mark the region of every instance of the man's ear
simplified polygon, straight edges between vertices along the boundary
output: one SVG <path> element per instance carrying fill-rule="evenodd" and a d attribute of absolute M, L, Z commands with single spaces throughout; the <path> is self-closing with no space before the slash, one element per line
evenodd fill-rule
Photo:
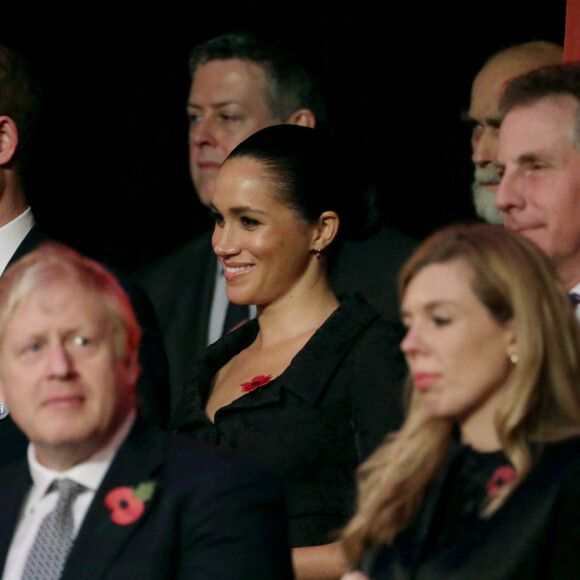
<path fill-rule="evenodd" d="M 135 352 L 127 353 L 125 357 L 122 362 L 124 368 L 126 383 L 129 384 L 136 385 L 136 384 L 141 372 L 141 367 L 139 361 L 138 351 Z"/>
<path fill-rule="evenodd" d="M 316 124 L 316 119 L 314 114 L 311 110 L 307 109 L 299 109 L 292 114 L 286 121 L 286 124 L 298 125 L 307 127 L 314 128 Z"/>
<path fill-rule="evenodd" d="M 10 117 L 3 115 L 5 116 L 0 116 L 0 166 L 8 164 L 13 158 L 18 145 L 18 133 L 16 125 Z"/>
<path fill-rule="evenodd" d="M 340 222 L 337 213 L 333 211 L 325 211 L 319 216 L 311 246 L 311 250 L 324 250 L 330 245 L 335 238 L 338 232 Z"/>
<path fill-rule="evenodd" d="M 0 373 L 0 401 L 6 402 L 5 401 L 5 396 L 4 383 L 2 375 L 2 373 Z"/>

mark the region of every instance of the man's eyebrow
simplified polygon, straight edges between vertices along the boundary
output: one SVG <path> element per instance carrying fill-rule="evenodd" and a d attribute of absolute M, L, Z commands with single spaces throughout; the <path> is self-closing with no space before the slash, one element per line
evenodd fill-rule
<path fill-rule="evenodd" d="M 539 152 L 527 152 L 522 154 L 517 157 L 517 162 L 520 164 L 526 164 L 533 163 L 537 161 L 544 156 L 541 151 Z"/>
<path fill-rule="evenodd" d="M 478 124 L 494 128 L 499 128 L 501 124 L 502 120 L 502 116 L 493 116 L 487 117 L 482 120 L 476 119 L 470 115 L 468 111 L 465 110 L 460 113 L 460 120 L 467 123 L 471 125 L 476 125 Z"/>
<path fill-rule="evenodd" d="M 219 108 L 233 104 L 240 104 L 240 103 L 234 100 L 230 100 L 228 101 L 224 101 L 213 103 L 212 102 L 209 106 L 212 108 Z M 203 107 L 204 106 L 188 101 L 187 105 L 187 109 L 202 109 Z"/>
<path fill-rule="evenodd" d="M 469 110 L 463 109 L 460 113 L 459 117 L 462 122 L 471 123 L 478 122 L 469 114 Z"/>

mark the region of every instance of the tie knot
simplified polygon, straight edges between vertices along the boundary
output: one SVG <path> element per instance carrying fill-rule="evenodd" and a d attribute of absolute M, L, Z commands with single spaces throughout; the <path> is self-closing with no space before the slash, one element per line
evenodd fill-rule
<path fill-rule="evenodd" d="M 68 478 L 62 479 L 57 479 L 53 481 L 50 487 L 51 490 L 56 489 L 59 493 L 59 500 L 63 502 L 66 497 L 68 501 L 73 501 L 76 497 L 79 494 L 87 488 L 85 486 L 73 480 Z"/>

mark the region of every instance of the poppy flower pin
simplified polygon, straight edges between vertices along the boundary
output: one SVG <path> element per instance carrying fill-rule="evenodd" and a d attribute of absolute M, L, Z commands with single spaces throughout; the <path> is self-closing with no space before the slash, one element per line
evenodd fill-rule
<path fill-rule="evenodd" d="M 518 479 L 517 473 L 513 467 L 509 465 L 504 465 L 497 468 L 487 483 L 487 492 L 490 498 L 495 498 L 506 485 L 514 483 Z"/>
<path fill-rule="evenodd" d="M 110 516 L 113 523 L 122 526 L 130 525 L 140 519 L 144 512 L 145 508 L 145 503 L 152 499 L 156 484 L 155 481 L 148 481 L 140 483 L 136 488 L 125 486 L 117 487 L 111 490 L 105 497 L 104 502 L 107 508 L 111 511 Z"/>
<path fill-rule="evenodd" d="M 272 375 L 258 375 L 251 379 L 251 381 L 247 382 L 241 384 L 242 392 L 247 393 L 252 391 L 269 383 L 272 379 Z"/>

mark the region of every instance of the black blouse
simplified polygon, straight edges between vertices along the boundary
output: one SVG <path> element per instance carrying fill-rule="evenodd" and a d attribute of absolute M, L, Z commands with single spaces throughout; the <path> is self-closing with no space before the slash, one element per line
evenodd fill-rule
<path fill-rule="evenodd" d="M 186 394 L 175 423 L 178 430 L 190 436 L 241 451 L 256 458 L 274 470 L 282 480 L 286 496 L 291 544 L 296 547 L 323 544 L 336 540 L 335 535 L 346 523 L 352 514 L 356 489 L 354 477 L 355 469 L 383 439 L 386 434 L 398 428 L 402 421 L 401 389 L 406 366 L 399 350 L 401 328 L 382 319 L 358 294 L 342 299 L 340 306 L 317 331 L 280 376 L 242 396 L 217 412 L 213 424 L 203 411 L 215 374 L 234 356 L 253 342 L 259 330 L 257 321 L 253 320 L 208 348 L 194 370 L 192 386 Z"/>
<path fill-rule="evenodd" d="M 453 453 L 447 467 L 431 485 L 417 515 L 409 526 L 397 535 L 391 547 L 371 547 L 364 552 L 360 569 L 373 580 L 569 580 L 580 578 L 580 437 L 575 437 L 565 441 L 538 446 L 533 450 L 534 467 L 525 479 L 490 518 L 481 517 L 481 508 L 515 473 L 502 453 L 479 454 L 463 446 Z"/>

